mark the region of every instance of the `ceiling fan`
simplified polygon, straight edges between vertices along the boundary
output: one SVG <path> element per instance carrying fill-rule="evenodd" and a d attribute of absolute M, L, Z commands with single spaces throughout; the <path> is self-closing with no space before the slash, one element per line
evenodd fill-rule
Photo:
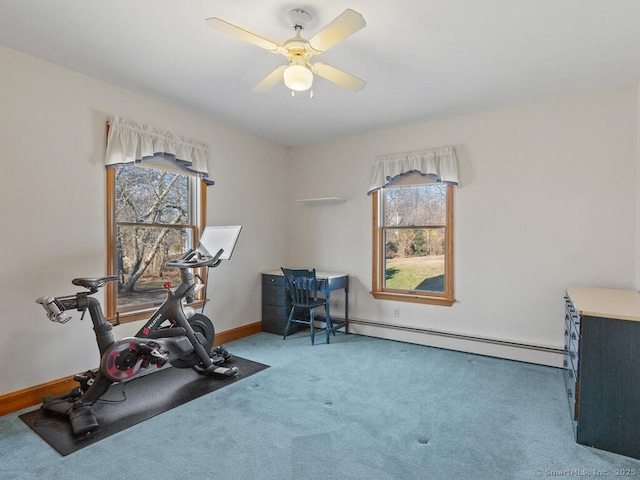
<path fill-rule="evenodd" d="M 309 40 L 301 38 L 301 32 L 311 19 L 310 14 L 301 9 L 294 9 L 289 12 L 289 21 L 295 32 L 295 37 L 288 40 L 282 44 L 278 44 L 230 23 L 217 17 L 207 18 L 207 23 L 217 31 L 250 43 L 274 53 L 283 54 L 287 59 L 289 64 L 278 67 L 268 75 L 252 89 L 257 92 L 263 92 L 270 89 L 283 80 L 292 93 L 305 91 L 311 88 L 315 74 L 340 86 L 355 92 L 359 91 L 365 87 L 366 81 L 322 62 L 310 63 L 311 57 L 322 53 L 366 26 L 366 22 L 360 13 L 350 9 L 344 11 Z"/>

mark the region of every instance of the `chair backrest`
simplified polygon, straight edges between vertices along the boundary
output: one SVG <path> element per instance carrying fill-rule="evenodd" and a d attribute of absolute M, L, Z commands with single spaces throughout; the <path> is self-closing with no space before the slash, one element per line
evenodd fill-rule
<path fill-rule="evenodd" d="M 290 295 L 293 304 L 297 306 L 302 306 L 309 305 L 317 300 L 317 286 L 316 273 L 315 269 L 310 270 L 302 269 L 293 269 L 281 268 L 284 275 L 286 288 Z"/>

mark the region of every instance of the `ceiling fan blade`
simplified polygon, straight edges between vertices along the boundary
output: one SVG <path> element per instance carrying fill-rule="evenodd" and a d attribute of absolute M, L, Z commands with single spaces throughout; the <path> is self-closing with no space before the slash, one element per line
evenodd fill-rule
<path fill-rule="evenodd" d="M 366 86 L 367 82 L 357 77 L 331 66 L 321 62 L 316 62 L 312 67 L 313 72 L 319 76 L 353 92 L 357 92 L 361 90 Z"/>
<path fill-rule="evenodd" d="M 284 72 L 288 65 L 284 65 L 275 69 L 256 85 L 252 90 L 259 93 L 264 92 L 272 88 L 283 80 Z"/>
<path fill-rule="evenodd" d="M 275 52 L 279 51 L 280 47 L 281 46 L 272 41 L 259 36 L 242 28 L 216 17 L 207 18 L 206 22 L 214 29 L 229 36 L 245 41 L 267 50 Z"/>
<path fill-rule="evenodd" d="M 351 9 L 347 9 L 326 26 L 313 37 L 309 41 L 310 45 L 316 50 L 323 52 L 330 48 L 354 33 L 366 26 L 366 22 L 361 14 Z"/>

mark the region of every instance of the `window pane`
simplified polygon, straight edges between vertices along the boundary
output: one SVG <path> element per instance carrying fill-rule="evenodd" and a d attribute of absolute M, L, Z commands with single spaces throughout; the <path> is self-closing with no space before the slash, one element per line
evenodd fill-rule
<path fill-rule="evenodd" d="M 445 291 L 445 228 L 417 229 L 397 229 L 389 228 L 384 231 L 385 253 L 385 288 L 394 289 L 424 291 L 441 293 Z"/>
<path fill-rule="evenodd" d="M 134 164 L 127 164 L 116 168 L 115 206 L 116 210 L 116 222 L 179 224 L 186 224 L 189 220 L 189 176 L 156 169 L 139 167 Z"/>
<path fill-rule="evenodd" d="M 118 290 L 118 307 L 156 303 L 162 302 L 166 296 L 163 284 L 169 282 L 175 285 L 180 284 L 180 274 L 178 268 L 166 268 L 165 263 L 180 256 L 187 250 L 192 247 L 191 229 L 184 229 L 149 227 L 117 226 L 117 262 L 119 279 Z"/>
<path fill-rule="evenodd" d="M 447 184 L 434 184 L 422 186 L 384 188 L 384 225 L 389 226 L 435 226 L 446 225 L 446 202 Z"/>

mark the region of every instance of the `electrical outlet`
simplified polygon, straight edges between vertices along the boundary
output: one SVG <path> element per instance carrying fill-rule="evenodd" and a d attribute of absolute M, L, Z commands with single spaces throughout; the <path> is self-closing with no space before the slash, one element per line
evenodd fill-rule
<path fill-rule="evenodd" d="M 395 307 L 393 311 L 393 317 L 398 318 L 400 317 L 400 311 L 399 307 Z"/>
<path fill-rule="evenodd" d="M 340 309 L 341 305 L 340 301 L 338 300 L 332 300 L 330 303 L 330 307 L 335 310 L 336 310 Z"/>

